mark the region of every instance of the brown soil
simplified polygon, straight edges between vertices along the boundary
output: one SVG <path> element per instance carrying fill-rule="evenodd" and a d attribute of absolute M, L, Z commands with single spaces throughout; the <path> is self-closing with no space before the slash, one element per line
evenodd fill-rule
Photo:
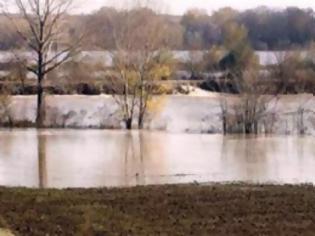
<path fill-rule="evenodd" d="M 260 186 L 252 185 L 233 184 L 205 186 L 191 185 L 140 187 L 124 189 L 46 190 L 12 189 L 0 188 L 0 228 L 9 229 L 16 235 L 170 235 L 315 235 L 315 188 L 311 186 Z"/>

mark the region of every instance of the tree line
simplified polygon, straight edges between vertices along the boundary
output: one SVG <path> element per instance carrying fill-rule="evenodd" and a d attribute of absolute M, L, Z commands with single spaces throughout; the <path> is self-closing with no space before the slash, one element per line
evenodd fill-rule
<path fill-rule="evenodd" d="M 164 43 L 171 49 L 176 50 L 184 50 L 207 49 L 214 45 L 219 45 L 223 44 L 226 37 L 227 31 L 230 25 L 236 23 L 243 26 L 248 32 L 248 38 L 251 45 L 255 50 L 284 50 L 299 47 L 306 47 L 311 41 L 315 40 L 315 15 L 313 9 L 302 9 L 295 7 L 277 10 L 266 7 L 261 7 L 244 11 L 240 11 L 230 8 L 223 8 L 216 11 L 210 15 L 205 10 L 199 9 L 189 9 L 183 16 L 179 16 L 163 14 L 157 14 L 166 29 L 165 33 L 167 36 Z M 83 29 L 88 29 L 88 33 L 89 37 L 85 40 L 83 46 L 85 50 L 102 49 L 111 49 L 116 48 L 111 19 L 124 19 L 120 11 L 114 8 L 104 7 L 97 11 L 90 14 L 82 15 L 68 15 L 67 20 L 63 26 L 69 37 L 79 36 Z M 3 14 L 0 18 L 0 50 L 7 50 L 17 48 L 25 48 L 26 46 L 21 39 L 8 19 Z"/>

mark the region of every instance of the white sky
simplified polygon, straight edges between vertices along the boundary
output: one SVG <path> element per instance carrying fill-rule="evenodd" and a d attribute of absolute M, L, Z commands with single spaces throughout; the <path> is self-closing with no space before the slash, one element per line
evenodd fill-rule
<path fill-rule="evenodd" d="M 245 9 L 252 8 L 263 5 L 278 8 L 282 8 L 290 6 L 295 6 L 303 8 L 311 8 L 315 9 L 315 0 L 160 0 L 166 7 L 162 7 L 167 9 L 168 13 L 177 14 L 183 14 L 187 9 L 196 7 L 199 8 L 203 8 L 210 12 L 217 9 L 222 7 L 229 6 L 238 9 Z M 113 0 L 76 0 L 76 11 L 84 13 L 90 12 L 96 10 L 102 6 L 109 5 L 113 4 Z M 118 3 L 122 0 L 115 0 L 116 3 Z"/>

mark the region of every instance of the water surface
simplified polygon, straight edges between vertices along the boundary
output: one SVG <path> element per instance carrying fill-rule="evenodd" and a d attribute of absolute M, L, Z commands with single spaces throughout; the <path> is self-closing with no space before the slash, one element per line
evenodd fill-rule
<path fill-rule="evenodd" d="M 27 130 L 0 130 L 0 186 L 16 186 L 50 188 L 87 187 L 126 186 L 179 183 L 240 181 L 266 183 L 315 183 L 315 139 L 311 137 L 279 136 L 263 136 L 253 137 L 189 134 L 176 134 L 157 132 L 139 132 L 88 130 L 45 130 L 37 131 L 33 129 Z"/>

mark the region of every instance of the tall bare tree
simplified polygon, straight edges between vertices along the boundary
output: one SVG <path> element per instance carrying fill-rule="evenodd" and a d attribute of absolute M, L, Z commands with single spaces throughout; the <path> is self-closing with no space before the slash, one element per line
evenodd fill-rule
<path fill-rule="evenodd" d="M 33 58 L 28 60 L 26 67 L 28 71 L 32 72 L 37 78 L 37 106 L 36 123 L 37 127 L 41 127 L 43 124 L 43 98 L 44 88 L 43 83 L 46 75 L 53 71 L 70 58 L 76 53 L 80 39 L 74 39 L 70 42 L 67 42 L 66 37 L 67 32 L 63 29 L 63 25 L 69 10 L 72 5 L 72 0 L 2 0 L 2 3 L 4 11 L 11 21 L 20 37 L 24 40 L 28 49 L 32 51 Z M 14 9 L 18 11 L 18 16 L 12 14 L 9 9 Z M 20 23 L 18 25 L 17 20 L 23 20 L 24 24 L 23 30 Z"/>
<path fill-rule="evenodd" d="M 138 128 L 142 129 L 149 102 L 156 88 L 156 81 L 169 76 L 172 69 L 172 56 L 167 50 L 165 46 L 165 33 L 166 28 L 158 14 L 144 5 L 140 4 L 128 9 L 118 10 L 116 15 L 112 20 L 113 35 L 116 50 L 113 53 L 113 69 L 115 73 L 113 81 L 114 96 L 121 110 L 125 124 L 127 129 L 131 129 L 133 121 L 137 113 L 137 118 Z"/>

